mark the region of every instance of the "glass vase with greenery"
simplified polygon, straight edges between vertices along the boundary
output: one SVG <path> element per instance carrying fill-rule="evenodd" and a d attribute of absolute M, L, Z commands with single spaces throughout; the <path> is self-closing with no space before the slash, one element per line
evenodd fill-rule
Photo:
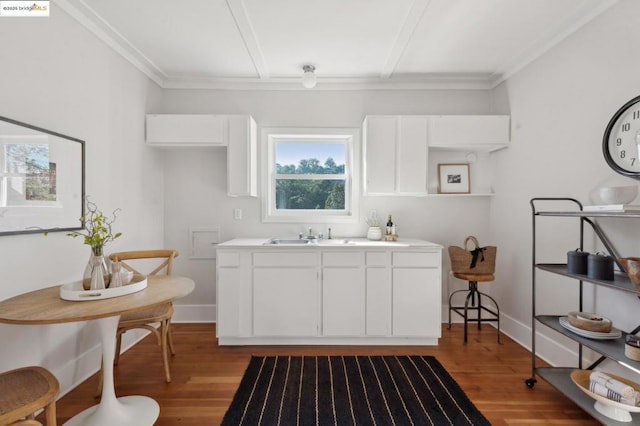
<path fill-rule="evenodd" d="M 104 248 L 107 243 L 120 237 L 123 234 L 119 232 L 113 232 L 112 226 L 116 219 L 119 208 L 112 213 L 112 217 L 107 216 L 98 208 L 96 204 L 87 198 L 86 203 L 86 214 L 79 219 L 83 224 L 83 230 L 70 232 L 66 235 L 76 238 L 83 237 L 84 243 L 91 247 L 91 255 L 83 276 L 83 288 L 86 290 L 96 290 L 108 288 L 110 281 L 110 275 L 107 268 L 104 256 Z"/>

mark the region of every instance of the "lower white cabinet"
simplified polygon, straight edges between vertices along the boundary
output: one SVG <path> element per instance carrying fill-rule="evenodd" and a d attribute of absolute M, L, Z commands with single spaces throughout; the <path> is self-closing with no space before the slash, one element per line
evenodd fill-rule
<path fill-rule="evenodd" d="M 361 268 L 357 267 L 338 268 L 334 267 L 323 267 L 322 274 L 322 336 L 361 336 L 364 332 L 364 303 L 364 279 Z"/>
<path fill-rule="evenodd" d="M 343 248 L 317 246 L 313 248 L 288 249 L 264 247 L 234 247 L 231 241 L 221 244 L 217 250 L 217 334 L 221 345 L 238 344 L 436 344 L 441 332 L 441 246 L 396 248 L 392 245 L 387 249 L 361 247 Z"/>
<path fill-rule="evenodd" d="M 313 268 L 266 268 L 258 267 L 253 269 L 253 335 L 258 336 L 314 336 L 318 334 L 317 313 L 318 308 L 317 285 L 317 270 Z"/>

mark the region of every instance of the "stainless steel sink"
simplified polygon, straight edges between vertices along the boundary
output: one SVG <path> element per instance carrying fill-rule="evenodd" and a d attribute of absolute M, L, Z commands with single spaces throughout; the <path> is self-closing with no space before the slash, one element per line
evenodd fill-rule
<path fill-rule="evenodd" d="M 264 243 L 266 245 L 306 245 L 311 243 L 311 241 L 306 239 L 286 239 L 273 238 Z"/>
<path fill-rule="evenodd" d="M 322 239 L 324 240 L 319 240 L 318 243 L 320 245 L 354 245 L 355 241 L 347 239 Z"/>

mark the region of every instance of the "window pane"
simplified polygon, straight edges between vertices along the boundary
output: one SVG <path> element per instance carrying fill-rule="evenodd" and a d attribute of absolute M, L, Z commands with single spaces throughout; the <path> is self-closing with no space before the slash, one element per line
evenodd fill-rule
<path fill-rule="evenodd" d="M 297 180 L 281 179 L 276 179 L 276 210 L 345 210 L 345 180 L 311 180 L 301 179 Z"/>
<path fill-rule="evenodd" d="M 347 146 L 343 143 L 312 143 L 300 142 L 296 143 L 286 142 L 275 143 L 276 174 L 344 174 L 346 150 Z"/>

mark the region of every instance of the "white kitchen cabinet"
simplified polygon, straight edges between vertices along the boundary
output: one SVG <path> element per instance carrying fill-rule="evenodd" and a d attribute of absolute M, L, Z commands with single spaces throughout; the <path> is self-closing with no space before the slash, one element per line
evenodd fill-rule
<path fill-rule="evenodd" d="M 441 252 L 393 252 L 392 257 L 392 335 L 397 336 L 440 335 L 441 297 Z"/>
<path fill-rule="evenodd" d="M 198 114 L 148 114 L 146 117 L 146 142 L 148 145 L 168 147 L 227 146 L 228 129 L 227 127 L 228 121 L 226 117 L 222 115 Z"/>
<path fill-rule="evenodd" d="M 392 280 L 392 298 L 393 302 L 392 335 L 397 336 L 415 336 L 428 335 L 440 337 L 441 296 L 440 279 L 440 273 L 439 269 L 415 268 L 394 268 Z"/>
<path fill-rule="evenodd" d="M 365 296 L 364 291 L 364 272 L 362 266 L 362 252 L 352 252 L 333 251 L 322 253 L 322 336 L 361 336 L 364 332 L 364 306 L 362 302 Z"/>
<path fill-rule="evenodd" d="M 224 242 L 217 247 L 218 307 L 218 336 L 220 345 L 238 344 L 436 344 L 440 335 L 441 313 L 441 246 L 417 240 L 401 245 L 363 240 L 351 246 L 318 243 L 292 248 L 264 246 L 265 239 L 242 240 Z"/>
<path fill-rule="evenodd" d="M 257 140 L 256 123 L 252 117 L 244 115 L 229 115 L 228 120 L 227 174 L 228 182 L 227 192 L 230 197 L 246 196 L 257 197 Z"/>
<path fill-rule="evenodd" d="M 316 268 L 254 268 L 253 273 L 253 335 L 258 336 L 283 337 L 290 336 L 314 336 L 318 334 L 318 274 Z"/>
<path fill-rule="evenodd" d="M 367 116 L 363 125 L 364 191 L 365 195 L 425 195 L 427 191 L 427 181 L 428 147 L 427 143 L 428 129 L 428 116 Z"/>
<path fill-rule="evenodd" d="M 390 115 L 388 116 L 366 116 L 363 126 L 363 147 L 364 195 L 409 195 L 420 196 L 437 193 L 438 183 L 437 167 L 439 163 L 448 164 L 471 163 L 470 184 L 471 193 L 466 195 L 491 195 L 491 183 L 487 176 L 487 170 L 491 169 L 489 153 L 507 147 L 510 139 L 510 117 L 503 115 L 448 115 L 418 116 Z"/>
<path fill-rule="evenodd" d="M 146 143 L 150 146 L 161 148 L 227 147 L 227 195 L 234 197 L 256 197 L 258 192 L 257 167 L 257 135 L 256 122 L 251 116 L 245 115 L 176 114 L 147 114 L 146 119 Z"/>
<path fill-rule="evenodd" d="M 430 123 L 428 140 L 430 148 L 435 148 L 490 152 L 507 146 L 510 139 L 510 117 L 503 115 L 439 115 L 430 117 Z"/>

